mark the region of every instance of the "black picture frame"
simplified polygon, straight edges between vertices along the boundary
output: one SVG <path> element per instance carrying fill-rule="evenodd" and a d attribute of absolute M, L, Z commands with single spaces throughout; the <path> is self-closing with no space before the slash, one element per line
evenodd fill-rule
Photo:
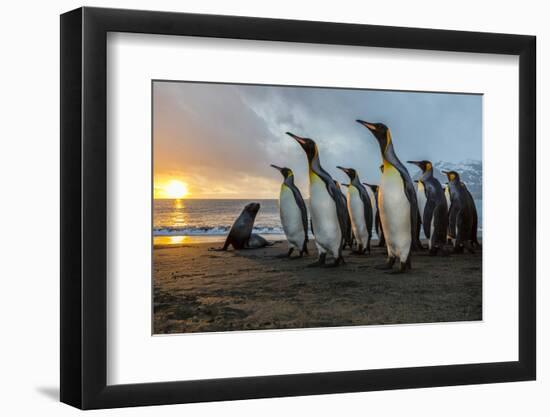
<path fill-rule="evenodd" d="M 273 19 L 84 7 L 61 15 L 61 307 L 61 401 L 81 409 L 89 409 L 321 394 L 532 380 L 536 378 L 536 77 L 536 38 L 531 36 Z M 404 368 L 247 377 L 107 386 L 107 304 L 106 246 L 107 242 L 107 124 L 106 95 L 107 91 L 106 50 L 108 32 L 120 32 L 328 44 L 517 55 L 519 59 L 519 206 L 519 361 Z"/>

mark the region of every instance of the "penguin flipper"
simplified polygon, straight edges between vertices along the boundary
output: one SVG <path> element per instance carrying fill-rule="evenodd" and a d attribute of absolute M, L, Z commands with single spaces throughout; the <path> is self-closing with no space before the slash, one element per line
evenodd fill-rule
<path fill-rule="evenodd" d="M 456 230 L 458 213 L 460 209 L 459 208 L 455 201 L 451 202 L 451 206 L 449 212 L 449 236 L 452 238 L 456 238 Z"/>
<path fill-rule="evenodd" d="M 434 214 L 435 205 L 435 201 L 432 199 L 427 199 L 424 210 L 422 222 L 424 232 L 425 236 L 429 239 L 431 236 L 431 226 L 432 218 Z"/>
<path fill-rule="evenodd" d="M 308 220 L 307 209 L 305 203 L 299 190 L 295 187 L 293 187 L 292 190 L 293 191 L 296 202 L 300 210 L 302 219 L 302 224 L 304 229 L 305 237 L 305 242 L 309 241 L 308 236 Z"/>
<path fill-rule="evenodd" d="M 360 190 L 360 196 L 363 203 L 365 220 L 369 237 L 372 236 L 373 216 L 373 212 L 370 197 L 364 188 Z"/>
<path fill-rule="evenodd" d="M 471 238 L 472 242 L 478 245 L 479 245 L 477 238 L 478 216 L 477 209 L 473 197 L 467 188 L 466 187 L 467 194 L 469 198 L 469 202 L 471 206 L 473 217 L 472 227 L 471 232 Z"/>
<path fill-rule="evenodd" d="M 333 179 L 327 182 L 327 190 L 335 203 L 338 218 L 341 232 L 343 241 L 345 240 L 348 227 L 346 223 L 346 217 L 348 214 L 346 204 L 341 197 L 341 191 L 337 187 Z"/>
<path fill-rule="evenodd" d="M 476 245 L 480 245 L 479 244 L 477 237 L 478 219 L 477 211 L 474 205 L 473 215 L 472 230 L 471 235 L 471 239 Z"/>
<path fill-rule="evenodd" d="M 417 234 L 419 231 L 419 218 L 420 216 L 418 206 L 416 191 L 412 181 L 409 176 L 407 171 L 403 172 L 399 169 L 404 185 L 404 191 L 410 205 L 410 213 L 411 229 L 412 243 L 413 247 L 416 246 L 418 238 Z"/>

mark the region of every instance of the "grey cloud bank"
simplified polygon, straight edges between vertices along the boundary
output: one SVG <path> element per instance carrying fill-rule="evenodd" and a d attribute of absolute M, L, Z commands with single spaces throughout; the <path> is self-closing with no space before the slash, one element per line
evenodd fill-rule
<path fill-rule="evenodd" d="M 315 88 L 172 82 L 154 82 L 154 173 L 185 173 L 193 188 L 214 193 L 261 198 L 276 198 L 280 175 L 269 164 L 287 166 L 294 170 L 298 185 L 307 196 L 307 165 L 305 155 L 297 143 L 285 135 L 286 130 L 313 139 L 318 143 L 322 165 L 337 179 L 344 181 L 346 177 L 336 169 L 337 164 L 356 168 L 364 181 L 377 183 L 379 178 L 380 153 L 377 143 L 367 129 L 354 122 L 358 118 L 374 122 L 382 122 L 390 127 L 397 154 L 403 162 L 410 159 L 427 159 L 437 161 L 459 162 L 466 159 L 482 160 L 482 96 L 477 95 Z M 417 168 L 410 167 L 411 175 Z"/>

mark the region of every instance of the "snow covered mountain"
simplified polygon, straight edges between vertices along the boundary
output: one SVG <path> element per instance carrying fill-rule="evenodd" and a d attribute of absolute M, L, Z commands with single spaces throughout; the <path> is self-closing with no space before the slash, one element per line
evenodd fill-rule
<path fill-rule="evenodd" d="M 475 199 L 482 199 L 482 162 L 478 160 L 468 159 L 459 163 L 453 163 L 442 161 L 434 162 L 434 174 L 439 181 L 444 184 L 448 181 L 445 175 L 441 173 L 442 170 L 449 171 L 455 171 L 459 173 L 460 177 L 472 194 Z M 421 171 L 411 167 L 411 173 L 414 180 L 416 180 L 420 177 Z"/>

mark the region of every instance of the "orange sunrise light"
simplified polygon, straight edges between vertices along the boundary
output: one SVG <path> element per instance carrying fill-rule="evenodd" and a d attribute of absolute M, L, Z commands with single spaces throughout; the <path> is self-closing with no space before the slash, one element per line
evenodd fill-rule
<path fill-rule="evenodd" d="M 181 181 L 177 180 L 171 180 L 165 184 L 163 188 L 164 193 L 166 196 L 166 198 L 177 199 L 181 199 L 186 197 L 189 193 L 187 184 Z"/>

